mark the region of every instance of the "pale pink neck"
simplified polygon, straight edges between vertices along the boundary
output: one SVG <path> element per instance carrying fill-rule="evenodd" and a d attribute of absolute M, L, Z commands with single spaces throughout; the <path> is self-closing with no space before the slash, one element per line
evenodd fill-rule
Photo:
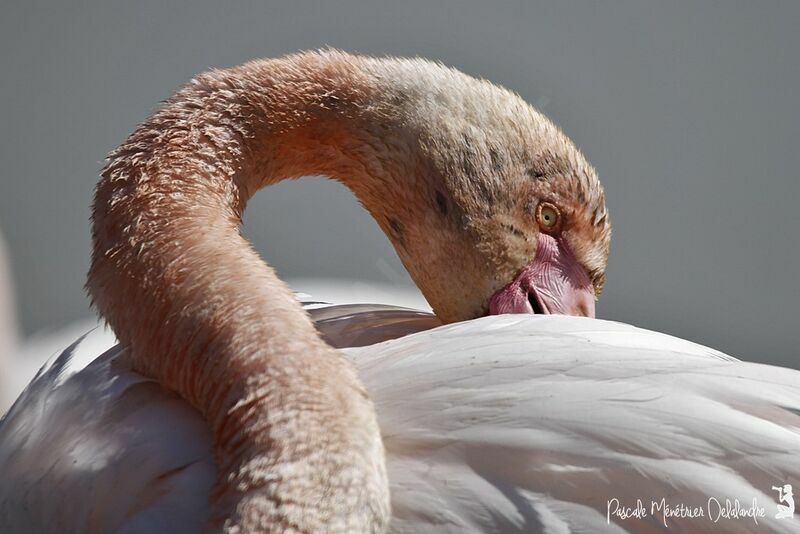
<path fill-rule="evenodd" d="M 347 532 L 379 530 L 387 520 L 388 500 L 380 439 L 372 408 L 349 363 L 320 340 L 307 316 L 284 285 L 238 233 L 243 208 L 256 189 L 284 178 L 316 173 L 345 178 L 359 196 L 371 198 L 375 213 L 390 173 L 404 172 L 400 163 L 375 154 L 382 148 L 366 140 L 358 110 L 369 109 L 371 86 L 349 56 L 331 53 L 303 55 L 251 64 L 198 77 L 137 129 L 111 156 L 97 189 L 93 218 L 94 253 L 87 287 L 96 305 L 129 351 L 136 369 L 154 377 L 196 406 L 211 424 L 220 471 L 214 506 L 214 521 L 246 529 L 266 521 L 277 532 L 294 523 L 308 531 L 340 525 Z M 340 510 L 339 502 L 353 502 L 352 510 Z"/>

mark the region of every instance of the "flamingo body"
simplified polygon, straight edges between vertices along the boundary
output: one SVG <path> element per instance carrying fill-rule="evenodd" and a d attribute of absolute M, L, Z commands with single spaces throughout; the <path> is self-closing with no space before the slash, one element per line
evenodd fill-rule
<path fill-rule="evenodd" d="M 797 519 L 774 520 L 774 499 L 769 487 L 800 479 L 800 373 L 791 370 L 743 362 L 691 342 L 618 323 L 574 317 L 515 315 L 489 317 L 427 330 L 437 323 L 430 315 L 399 308 L 370 306 L 333 306 L 310 310 L 325 340 L 342 348 L 355 364 L 375 403 L 386 451 L 393 510 L 392 532 L 614 532 L 659 530 L 662 518 L 607 518 L 608 501 L 615 498 L 626 505 L 662 499 L 706 507 L 708 498 L 738 500 L 748 507 L 754 498 L 767 512 L 755 525 L 752 519 L 667 519 L 671 529 L 702 530 L 797 532 Z M 208 500 L 216 475 L 209 430 L 197 411 L 153 381 L 131 371 L 126 356 L 117 346 L 88 364 L 82 338 L 41 371 L 0 425 L 0 530 L 4 532 L 198 532 L 209 515 Z"/>

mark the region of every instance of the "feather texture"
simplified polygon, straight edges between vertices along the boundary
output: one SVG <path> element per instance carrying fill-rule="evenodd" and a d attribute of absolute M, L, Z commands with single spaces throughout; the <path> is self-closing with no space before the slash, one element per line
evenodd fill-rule
<path fill-rule="evenodd" d="M 374 400 L 386 448 L 393 507 L 392 532 L 642 532 L 669 531 L 797 532 L 797 519 L 776 520 L 772 487 L 800 480 L 800 372 L 743 362 L 697 344 L 618 323 L 573 317 L 516 315 L 496 316 L 430 329 L 437 322 L 428 314 L 390 306 L 314 306 L 311 312 L 323 337 L 346 350 Z M 78 365 L 83 338 L 44 368 L 0 424 L 0 532 L 199 532 L 207 519 L 208 497 L 216 473 L 208 431 L 198 413 L 158 384 L 132 372 L 124 354 L 115 347 L 87 365 Z M 713 520 L 713 497 L 725 508 L 726 499 L 748 508 L 755 500 L 765 511 L 764 517 Z M 704 509 L 704 518 L 665 517 L 650 506 L 663 500 L 668 507 L 683 504 Z M 648 517 L 621 519 L 608 512 L 614 498 L 625 507 L 644 501 Z"/>

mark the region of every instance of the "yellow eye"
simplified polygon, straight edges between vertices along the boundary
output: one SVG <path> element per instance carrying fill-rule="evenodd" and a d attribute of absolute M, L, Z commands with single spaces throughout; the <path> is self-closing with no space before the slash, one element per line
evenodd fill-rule
<path fill-rule="evenodd" d="M 560 213 L 556 207 L 549 203 L 542 203 L 538 205 L 537 216 L 537 220 L 542 230 L 551 231 L 557 228 L 560 221 Z"/>

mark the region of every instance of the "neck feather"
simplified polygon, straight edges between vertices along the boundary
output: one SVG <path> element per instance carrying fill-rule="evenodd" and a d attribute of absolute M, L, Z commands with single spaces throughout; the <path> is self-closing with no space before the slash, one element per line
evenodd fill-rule
<path fill-rule="evenodd" d="M 258 62 L 199 76 L 166 103 L 111 154 L 97 189 L 93 214 L 93 258 L 87 286 L 97 308 L 114 329 L 137 370 L 154 377 L 197 407 L 211 424 L 220 471 L 213 506 L 214 525 L 245 528 L 267 525 L 277 532 L 294 525 L 305 531 L 341 528 L 348 532 L 381 530 L 388 519 L 388 497 L 380 437 L 371 405 L 350 364 L 318 338 L 312 323 L 290 292 L 239 234 L 242 211 L 249 197 L 262 187 L 288 177 L 319 173 L 345 181 L 386 229 L 394 225 L 380 210 L 387 195 L 398 195 L 397 180 L 417 164 L 413 156 L 400 161 L 391 154 L 408 152 L 402 135 L 389 139 L 385 110 L 374 104 L 382 98 L 357 58 L 332 52 Z"/>

